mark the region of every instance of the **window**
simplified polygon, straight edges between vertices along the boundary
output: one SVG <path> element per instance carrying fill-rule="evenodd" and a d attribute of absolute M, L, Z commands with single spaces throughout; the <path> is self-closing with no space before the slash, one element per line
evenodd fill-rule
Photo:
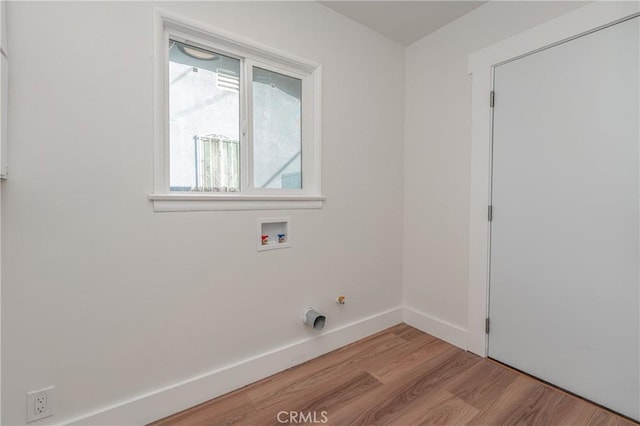
<path fill-rule="evenodd" d="M 156 117 L 155 192 L 149 196 L 158 211 L 181 210 L 311 208 L 321 207 L 323 198 L 320 191 L 320 66 L 293 58 L 235 37 L 181 22 L 176 18 L 160 12 L 156 61 Z"/>
<path fill-rule="evenodd" d="M 169 139 L 170 154 L 169 163 L 170 180 L 169 185 L 170 191 L 203 192 L 240 192 L 240 151 L 239 147 L 240 133 L 240 96 L 239 81 L 241 60 L 207 51 L 170 39 L 168 46 Z"/>
<path fill-rule="evenodd" d="M 252 68 L 252 84 L 253 114 L 252 118 L 253 144 L 253 166 L 254 188 L 289 188 L 298 189 L 302 188 L 301 175 L 301 117 L 302 81 L 297 78 L 256 67 Z"/>

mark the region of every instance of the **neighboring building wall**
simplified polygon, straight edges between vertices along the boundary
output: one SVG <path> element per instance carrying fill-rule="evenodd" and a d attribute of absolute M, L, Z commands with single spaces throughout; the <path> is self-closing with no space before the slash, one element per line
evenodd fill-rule
<path fill-rule="evenodd" d="M 467 327 L 467 283 L 468 279 L 470 158 L 471 148 L 471 78 L 467 72 L 467 62 L 469 54 L 585 4 L 581 2 L 519 2 L 491 2 L 475 10 L 408 47 L 406 52 L 405 139 L 405 177 L 403 259 L 404 302 L 406 307 L 417 312 L 410 317 L 428 330 L 445 338 L 463 337 Z"/>
<path fill-rule="evenodd" d="M 326 314 L 329 332 L 401 306 L 403 152 L 404 48 L 315 2 L 236 2 L 158 3 L 160 7 L 323 64 L 323 187 L 327 200 L 322 210 L 171 213 L 155 213 L 147 195 L 153 191 L 153 83 L 152 78 L 153 4 L 149 2 L 14 2 L 9 5 L 11 64 L 11 176 L 2 189 L 2 387 L 3 425 L 24 424 L 26 391 L 56 385 L 55 415 L 50 422 L 61 422 L 318 335 L 302 325 L 300 315 L 309 304 Z M 256 252 L 256 218 L 291 215 L 294 240 L 292 249 Z M 291 364 L 321 353 L 329 336 L 322 337 L 300 358 L 285 360 Z M 166 413 L 171 408 L 154 404 L 146 414 L 134 409 L 132 416 Z M 357 325 L 349 335 L 349 342 L 372 331 Z M 334 300 L 339 295 L 346 295 L 348 304 L 339 307 Z"/>

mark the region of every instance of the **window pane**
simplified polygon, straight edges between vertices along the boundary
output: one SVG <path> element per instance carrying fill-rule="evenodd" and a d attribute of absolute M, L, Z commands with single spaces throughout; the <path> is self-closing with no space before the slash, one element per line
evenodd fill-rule
<path fill-rule="evenodd" d="M 302 188 L 301 171 L 301 106 L 302 80 L 256 67 L 253 67 L 253 147 L 254 187 L 259 188 Z"/>
<path fill-rule="evenodd" d="M 170 191 L 198 191 L 235 192 L 240 190 L 239 160 L 240 96 L 240 60 L 170 40 L 169 45 L 169 93 L 170 147 Z"/>

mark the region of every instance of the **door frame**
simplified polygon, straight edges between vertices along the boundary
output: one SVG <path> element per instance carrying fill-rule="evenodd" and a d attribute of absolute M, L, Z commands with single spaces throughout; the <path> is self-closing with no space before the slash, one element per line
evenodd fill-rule
<path fill-rule="evenodd" d="M 469 256 L 467 350 L 483 357 L 488 355 L 488 336 L 485 332 L 485 322 L 489 312 L 490 227 L 487 211 L 491 198 L 492 125 L 494 112 L 490 106 L 490 94 L 493 89 L 493 79 L 494 67 L 501 64 L 631 18 L 640 15 L 640 2 L 613 2 L 599 1 L 580 8 L 512 37 L 473 53 L 468 57 L 468 72 L 472 78 L 472 135 L 470 181 Z M 495 101 L 499 102 L 499 94 Z"/>

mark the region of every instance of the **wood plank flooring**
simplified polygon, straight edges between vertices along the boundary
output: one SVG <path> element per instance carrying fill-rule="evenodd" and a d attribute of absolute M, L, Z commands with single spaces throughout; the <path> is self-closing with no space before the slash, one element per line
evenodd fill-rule
<path fill-rule="evenodd" d="M 153 423 L 153 426 L 268 425 L 297 424 L 362 425 L 585 425 L 633 425 L 636 424 L 604 409 L 496 363 L 473 355 L 405 324 L 401 324 L 233 392 Z"/>

